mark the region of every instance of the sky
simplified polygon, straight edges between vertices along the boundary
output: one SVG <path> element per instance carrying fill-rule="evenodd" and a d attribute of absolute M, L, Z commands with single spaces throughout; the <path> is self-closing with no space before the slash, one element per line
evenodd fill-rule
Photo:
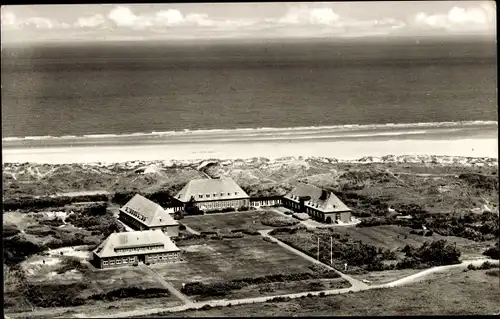
<path fill-rule="evenodd" d="M 128 40 L 211 39 L 224 38 L 229 39 L 266 38 L 361 37 L 392 36 L 439 36 L 469 34 L 496 35 L 496 5 L 494 1 L 395 1 L 387 2 L 378 1 L 374 2 L 337 2 L 221 3 L 120 4 L 52 5 L 13 5 L 1 7 L 1 43 L 20 42 L 25 43 L 51 41 L 124 41 Z"/>

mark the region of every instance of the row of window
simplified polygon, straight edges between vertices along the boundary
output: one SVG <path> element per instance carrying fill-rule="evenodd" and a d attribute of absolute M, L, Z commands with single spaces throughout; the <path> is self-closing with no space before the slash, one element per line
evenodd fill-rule
<path fill-rule="evenodd" d="M 143 221 L 145 221 L 146 217 L 141 214 L 138 212 L 134 210 L 129 207 L 125 207 L 124 210 L 128 213 L 134 216 Z"/>
<path fill-rule="evenodd" d="M 198 194 L 198 198 L 201 199 L 203 198 L 203 194 Z M 210 194 L 205 194 L 206 199 L 207 198 L 210 198 Z M 220 197 L 223 197 L 225 193 L 220 192 Z M 217 197 L 217 193 L 213 193 L 212 195 L 213 197 Z M 227 196 L 231 196 L 231 193 L 229 192 L 228 191 Z M 238 192 L 234 192 L 234 195 L 238 195 Z"/>
<path fill-rule="evenodd" d="M 238 200 L 234 201 L 224 201 L 222 202 L 218 201 L 206 203 L 202 204 L 209 208 L 218 208 L 231 207 L 238 206 L 242 204 L 245 204 L 241 201 Z"/>
<path fill-rule="evenodd" d="M 104 266 L 110 265 L 118 265 L 124 263 L 122 264 L 134 263 L 135 261 L 135 257 L 126 257 L 122 258 L 116 259 L 105 260 L 102 262 Z"/>
<path fill-rule="evenodd" d="M 178 253 L 171 253 L 169 254 L 163 254 L 150 256 L 149 259 L 154 260 L 152 261 L 159 260 L 163 260 L 174 259 L 178 257 Z"/>
<path fill-rule="evenodd" d="M 136 247 L 124 248 L 115 248 L 115 251 L 118 252 L 129 252 L 140 251 L 151 250 L 160 249 L 164 248 L 164 245 L 157 245 L 153 246 Z"/>

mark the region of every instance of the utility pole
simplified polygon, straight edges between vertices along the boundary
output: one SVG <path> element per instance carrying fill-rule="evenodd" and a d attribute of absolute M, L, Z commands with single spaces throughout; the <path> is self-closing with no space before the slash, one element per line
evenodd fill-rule
<path fill-rule="evenodd" d="M 331 235 L 330 237 L 331 247 L 331 251 L 330 258 L 331 256 L 330 260 L 330 264 L 333 265 L 333 240 Z"/>
<path fill-rule="evenodd" d="M 320 255 L 319 248 L 319 238 L 318 236 L 317 247 L 317 259 L 319 262 L 319 253 Z"/>

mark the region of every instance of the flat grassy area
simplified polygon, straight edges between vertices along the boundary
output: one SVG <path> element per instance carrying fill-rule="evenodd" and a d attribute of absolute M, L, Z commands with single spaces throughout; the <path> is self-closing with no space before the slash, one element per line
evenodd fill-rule
<path fill-rule="evenodd" d="M 302 298 L 283 302 L 274 302 L 213 308 L 208 310 L 193 310 L 181 312 L 161 314 L 157 317 L 200 317 L 204 316 L 213 317 L 238 316 L 258 317 L 277 316 L 378 316 L 433 315 L 491 315 L 500 311 L 500 291 L 498 287 L 498 278 L 485 274 L 489 270 L 484 270 L 464 272 L 460 270 L 455 270 L 447 273 L 436 274 L 433 279 L 401 287 L 378 290 L 371 290 L 354 293 L 321 297 Z"/>
<path fill-rule="evenodd" d="M 183 262 L 172 264 L 150 266 L 167 281 L 180 290 L 182 283 L 196 282 L 211 283 L 242 278 L 259 277 L 275 274 L 290 274 L 312 272 L 309 267 L 312 263 L 277 245 L 263 240 L 261 236 L 253 236 L 244 238 L 217 240 L 208 240 L 187 246 L 179 245 L 183 252 Z M 269 290 L 266 294 L 273 295 L 311 290 L 311 281 L 303 281 L 294 283 L 272 284 Z M 259 291 L 264 285 L 255 285 L 239 290 L 233 290 L 225 299 L 233 299 L 259 296 L 263 294 Z M 345 287 L 344 281 L 338 277 L 318 284 L 319 288 L 314 290 L 330 289 L 330 284 L 334 287 Z M 195 297 L 196 300 L 203 300 Z"/>
<path fill-rule="evenodd" d="M 251 228 L 259 230 L 268 229 L 272 229 L 273 227 L 264 225 L 259 221 L 264 217 L 269 218 L 267 217 L 285 218 L 281 215 L 272 211 L 268 211 L 254 210 L 256 211 L 236 212 L 232 213 L 211 214 L 196 216 L 191 216 L 185 217 L 182 221 L 182 223 L 199 232 L 206 231 L 229 230 L 247 228 Z"/>
<path fill-rule="evenodd" d="M 443 239 L 451 243 L 456 243 L 457 247 L 462 252 L 462 259 L 481 256 L 483 251 L 493 243 L 490 241 L 478 242 L 459 237 L 451 236 L 442 236 L 434 233 L 432 236 L 422 236 L 414 234 L 410 234 L 411 228 L 407 227 L 402 227 L 395 225 L 382 225 L 371 227 L 336 227 L 335 232 L 342 234 L 347 234 L 352 240 L 360 240 L 364 243 L 389 249 L 396 249 L 405 247 L 406 245 L 421 246 L 424 242 Z"/>

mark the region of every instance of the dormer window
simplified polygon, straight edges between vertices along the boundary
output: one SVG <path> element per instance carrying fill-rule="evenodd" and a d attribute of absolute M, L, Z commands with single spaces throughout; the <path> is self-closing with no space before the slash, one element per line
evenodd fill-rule
<path fill-rule="evenodd" d="M 210 196 L 210 194 L 206 194 L 206 197 L 209 198 Z"/>
<path fill-rule="evenodd" d="M 200 193 L 199 198 L 203 198 L 203 194 L 202 196 Z"/>
<path fill-rule="evenodd" d="M 232 193 L 227 193 L 228 196 L 232 195 L 230 194 Z"/>
<path fill-rule="evenodd" d="M 218 195 L 215 193 L 214 192 L 213 197 L 216 197 Z"/>
<path fill-rule="evenodd" d="M 235 195 L 238 195 L 238 192 L 235 192 Z"/>
<path fill-rule="evenodd" d="M 220 193 L 221 198 L 223 195 L 224 197 L 223 193 Z"/>

